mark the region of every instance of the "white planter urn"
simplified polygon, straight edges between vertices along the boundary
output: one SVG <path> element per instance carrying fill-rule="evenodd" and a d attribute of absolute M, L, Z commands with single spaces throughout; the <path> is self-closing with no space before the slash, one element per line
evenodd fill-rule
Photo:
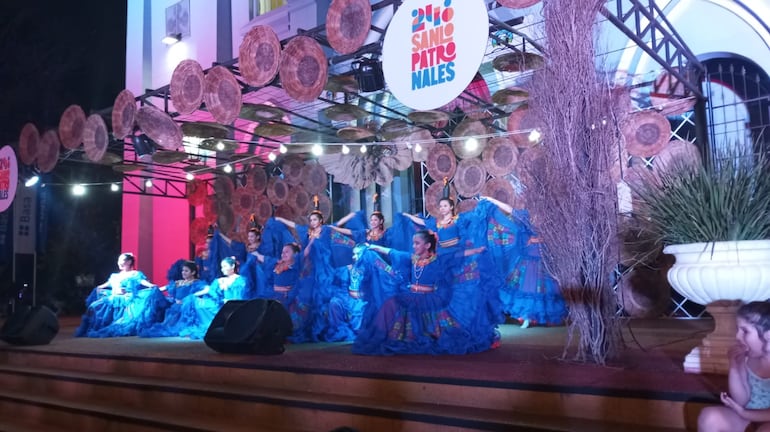
<path fill-rule="evenodd" d="M 770 240 L 752 240 L 686 244 L 666 246 L 664 253 L 676 256 L 676 262 L 668 273 L 668 280 L 674 289 L 690 301 L 704 305 L 715 321 L 715 330 L 703 339 L 701 345 L 693 349 L 685 359 L 684 368 L 686 372 L 699 373 L 715 373 L 726 374 L 728 370 L 727 349 L 734 344 L 736 331 L 735 312 L 742 303 L 770 299 Z"/>

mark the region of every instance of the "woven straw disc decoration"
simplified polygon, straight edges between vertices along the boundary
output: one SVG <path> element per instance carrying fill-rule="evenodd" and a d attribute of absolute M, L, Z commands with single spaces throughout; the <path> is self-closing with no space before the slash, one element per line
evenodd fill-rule
<path fill-rule="evenodd" d="M 276 206 L 280 206 L 287 202 L 289 190 L 289 186 L 284 180 L 277 177 L 271 177 L 268 182 L 267 191 L 267 195 L 271 203 Z"/>
<path fill-rule="evenodd" d="M 204 217 L 199 217 L 192 220 L 190 227 L 190 239 L 193 244 L 199 244 L 204 242 L 208 231 L 208 222 Z"/>
<path fill-rule="evenodd" d="M 287 200 L 287 204 L 293 208 L 297 215 L 303 215 L 309 213 L 313 206 L 310 194 L 301 186 L 292 186 L 289 191 Z"/>
<path fill-rule="evenodd" d="M 335 50 L 341 54 L 348 54 L 352 53 L 362 46 L 370 30 L 372 14 L 371 8 L 369 0 L 332 0 L 327 13 L 326 22 L 327 35 L 329 43 Z"/>
<path fill-rule="evenodd" d="M 207 192 L 207 188 L 206 183 L 198 179 L 194 179 L 186 184 L 186 193 L 188 201 L 191 206 L 198 206 L 204 204 L 206 197 Z"/>
<path fill-rule="evenodd" d="M 488 173 L 494 176 L 503 176 L 511 173 L 515 170 L 518 160 L 518 149 L 508 137 L 496 137 L 491 139 L 482 154 L 482 159 L 485 167 Z"/>
<path fill-rule="evenodd" d="M 111 116 L 113 135 L 116 139 L 122 139 L 132 133 L 137 110 L 135 97 L 131 91 L 124 89 L 117 96 L 114 103 Z"/>
<path fill-rule="evenodd" d="M 663 150 L 654 158 L 653 163 L 654 170 L 658 171 L 670 169 L 675 169 L 681 165 L 695 167 L 699 166 L 702 162 L 700 151 L 694 143 L 682 140 L 674 140 L 669 142 Z"/>
<path fill-rule="evenodd" d="M 481 192 L 487 177 L 487 173 L 482 164 L 481 160 L 477 159 L 465 159 L 460 162 L 457 167 L 457 171 L 454 178 L 454 184 L 460 196 L 467 197 L 471 197 Z"/>
<path fill-rule="evenodd" d="M 435 180 L 439 182 L 445 178 L 450 179 L 454 177 L 457 166 L 457 161 L 455 155 L 449 147 L 449 146 L 441 144 L 437 144 L 432 146 L 428 154 L 426 163 L 427 163 L 428 174 Z"/>
<path fill-rule="evenodd" d="M 234 209 L 240 214 L 244 214 L 248 216 L 252 211 L 254 207 L 257 195 L 254 189 L 248 186 L 236 188 L 232 200 Z"/>
<path fill-rule="evenodd" d="M 474 210 L 478 204 L 478 201 L 474 199 L 465 199 L 456 204 L 456 213 L 464 213 Z"/>
<path fill-rule="evenodd" d="M 82 144 L 84 128 L 85 128 L 86 116 L 82 108 L 78 105 L 70 105 L 63 113 L 60 119 L 59 126 L 59 137 L 63 146 L 68 149 L 76 149 Z"/>
<path fill-rule="evenodd" d="M 523 103 L 512 111 L 507 120 L 507 130 L 511 133 L 509 137 L 518 148 L 528 148 L 537 144 L 529 139 L 531 133 L 533 129 L 537 129 L 538 125 L 535 116 L 526 103 Z"/>
<path fill-rule="evenodd" d="M 285 47 L 280 63 L 279 74 L 282 86 L 290 97 L 301 102 L 311 102 L 320 96 L 327 82 L 328 68 L 327 60 L 322 48 L 315 40 L 306 36 L 297 36 L 290 40 Z"/>
<path fill-rule="evenodd" d="M 213 195 L 209 195 L 206 199 L 203 205 L 203 211 L 204 217 L 209 224 L 211 224 L 215 222 L 217 218 L 218 207 L 216 197 Z"/>
<path fill-rule="evenodd" d="M 204 98 L 205 104 L 208 109 L 216 121 L 221 124 L 229 124 L 235 121 L 241 111 L 242 105 L 242 97 L 241 88 L 237 81 L 231 72 L 223 66 L 215 66 L 205 75 Z"/>
<path fill-rule="evenodd" d="M 483 188 L 483 195 L 488 196 L 515 207 L 517 199 L 515 191 L 508 180 L 501 178 L 494 178 L 487 181 Z"/>
<path fill-rule="evenodd" d="M 40 141 L 39 152 L 37 158 L 37 165 L 41 172 L 46 173 L 52 171 L 58 160 L 60 144 L 59 138 L 56 130 L 49 130 L 42 135 Z"/>
<path fill-rule="evenodd" d="M 267 186 L 268 182 L 268 178 L 265 169 L 260 167 L 256 167 L 248 172 L 247 181 L 247 185 L 251 186 L 255 191 L 256 194 L 263 194 Z"/>
<path fill-rule="evenodd" d="M 323 166 L 318 163 L 308 163 L 303 167 L 302 174 L 302 184 L 307 191 L 311 194 L 321 194 L 326 188 L 328 184 L 328 177 L 326 171 Z"/>
<path fill-rule="evenodd" d="M 92 114 L 87 118 L 83 136 L 84 149 L 87 158 L 92 161 L 97 162 L 101 160 L 105 153 L 109 142 L 107 127 L 102 117 L 97 114 Z"/>
<path fill-rule="evenodd" d="M 136 121 L 144 133 L 161 147 L 167 150 L 175 150 L 182 146 L 183 135 L 181 128 L 169 115 L 157 108 L 147 105 L 140 108 L 136 115 Z"/>
<path fill-rule="evenodd" d="M 299 156 L 295 155 L 291 155 L 284 158 L 281 168 L 285 180 L 289 185 L 294 186 L 299 185 L 303 179 L 304 160 Z"/>
<path fill-rule="evenodd" d="M 452 140 L 452 148 L 454 152 L 459 158 L 464 159 L 475 158 L 481 154 L 486 147 L 488 139 L 486 136 L 489 132 L 488 127 L 481 122 L 468 119 L 466 119 L 456 126 L 453 133 L 453 137 L 457 138 L 464 137 L 471 137 L 476 138 L 477 144 L 475 148 L 468 148 L 467 144 L 467 140 L 461 139 Z"/>
<path fill-rule="evenodd" d="M 633 156 L 644 157 L 650 157 L 655 155 L 660 152 L 669 140 L 671 132 L 671 127 L 669 122 L 665 117 L 658 113 L 653 111 L 641 111 L 633 114 L 622 124 L 621 130 L 626 142 L 626 148 L 629 154 Z"/>
<path fill-rule="evenodd" d="M 204 73 L 202 68 L 198 62 L 194 60 L 188 59 L 179 63 L 172 74 L 169 91 L 171 99 L 176 110 L 181 114 L 191 114 L 199 108 L 203 100 L 204 84 Z"/>
<path fill-rule="evenodd" d="M 267 219 L 271 217 L 273 212 L 273 208 L 271 203 L 269 199 L 266 195 L 259 195 L 254 205 L 254 211 L 255 217 L 258 223 L 264 226 L 267 221 Z"/>
<path fill-rule="evenodd" d="M 269 26 L 264 25 L 260 25 L 251 29 L 245 36 L 239 48 L 239 66 L 242 78 L 249 84 L 257 87 L 264 86 L 271 82 L 277 74 L 280 63 L 281 51 L 281 46 L 278 37 L 273 29 Z"/>
<path fill-rule="evenodd" d="M 19 157 L 24 165 L 30 165 L 34 163 L 37 158 L 39 151 L 40 135 L 36 126 L 31 123 L 26 123 L 23 127 L 20 133 L 18 151 L 19 149 Z"/>
<path fill-rule="evenodd" d="M 231 179 L 227 176 L 220 176 L 222 175 L 216 177 L 214 181 L 213 188 L 215 192 L 218 201 L 230 203 L 232 199 L 235 189 L 235 187 Z"/>

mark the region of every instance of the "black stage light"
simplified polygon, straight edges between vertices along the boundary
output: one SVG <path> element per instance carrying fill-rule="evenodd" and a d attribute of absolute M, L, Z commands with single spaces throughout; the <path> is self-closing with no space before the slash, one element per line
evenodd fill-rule
<path fill-rule="evenodd" d="M 362 58 L 352 62 L 352 69 L 360 90 L 362 92 L 372 92 L 384 89 L 385 83 L 381 60 L 369 58 Z"/>

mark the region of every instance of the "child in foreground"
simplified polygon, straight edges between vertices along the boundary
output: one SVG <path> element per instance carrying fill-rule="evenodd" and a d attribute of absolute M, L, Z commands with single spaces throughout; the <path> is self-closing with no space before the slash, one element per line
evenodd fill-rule
<path fill-rule="evenodd" d="M 747 430 L 758 431 L 770 431 L 770 301 L 756 301 L 741 306 L 736 315 L 737 324 L 736 343 L 729 351 L 729 370 L 728 374 L 729 392 L 721 392 L 720 397 L 723 406 L 706 407 L 701 413 L 698 420 L 698 430 L 702 432 L 714 432 L 718 431 L 735 432 Z"/>

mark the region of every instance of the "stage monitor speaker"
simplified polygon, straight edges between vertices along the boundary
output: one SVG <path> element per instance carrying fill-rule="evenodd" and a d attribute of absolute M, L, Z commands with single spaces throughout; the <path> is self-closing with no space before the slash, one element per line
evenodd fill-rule
<path fill-rule="evenodd" d="M 285 339 L 292 334 L 293 327 L 289 312 L 276 300 L 257 299 L 248 301 L 240 300 L 231 300 L 225 303 L 213 320 L 206 333 L 204 341 L 209 348 L 222 353 L 236 353 L 270 355 L 283 353 Z"/>
<path fill-rule="evenodd" d="M 57 334 L 59 330 L 59 323 L 55 313 L 45 306 L 20 306 L 16 312 L 10 316 L 0 329 L 0 339 L 12 345 L 44 345 L 49 343 Z"/>

